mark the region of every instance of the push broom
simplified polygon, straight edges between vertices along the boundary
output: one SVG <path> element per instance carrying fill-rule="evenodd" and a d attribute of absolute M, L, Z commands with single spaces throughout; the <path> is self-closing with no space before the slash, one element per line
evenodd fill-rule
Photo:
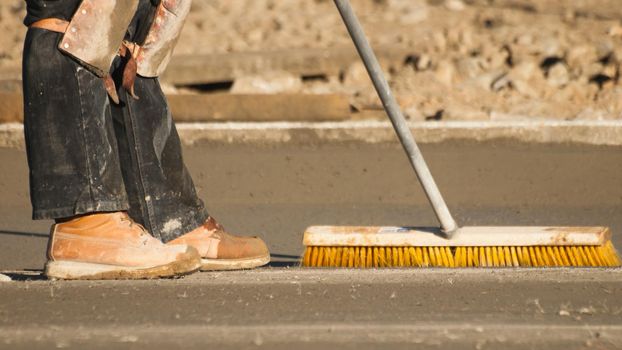
<path fill-rule="evenodd" d="M 412 135 L 357 18 L 348 0 L 334 0 L 353 41 L 364 63 L 377 92 L 440 224 L 440 228 L 325 226 L 310 226 L 303 235 L 306 248 L 301 265 L 311 267 L 349 267 L 353 268 L 376 267 L 477 267 L 510 266 L 536 267 L 563 266 L 608 267 L 620 266 L 620 259 L 611 241 L 611 233 L 607 227 L 459 227 L 454 220 L 434 180 Z"/>

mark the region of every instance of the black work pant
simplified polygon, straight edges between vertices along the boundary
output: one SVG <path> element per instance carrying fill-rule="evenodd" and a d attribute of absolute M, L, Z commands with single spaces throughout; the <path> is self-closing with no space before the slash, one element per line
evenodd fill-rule
<path fill-rule="evenodd" d="M 116 105 L 109 100 L 101 79 L 57 49 L 61 34 L 31 27 L 26 36 L 23 61 L 24 123 L 30 178 L 30 192 L 34 219 L 56 219 L 94 212 L 127 211 L 134 220 L 142 224 L 156 237 L 166 242 L 203 224 L 208 215 L 201 200 L 197 197 L 193 182 L 182 160 L 181 144 L 166 101 L 157 79 L 136 77 L 135 90 L 138 100 L 129 97 L 125 89 L 119 89 L 120 104 Z M 112 68 L 118 87 L 123 64 L 118 57 Z"/>

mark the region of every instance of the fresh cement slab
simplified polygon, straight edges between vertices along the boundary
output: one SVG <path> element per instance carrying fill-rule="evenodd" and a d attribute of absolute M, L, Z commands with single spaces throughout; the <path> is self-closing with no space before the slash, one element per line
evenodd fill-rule
<path fill-rule="evenodd" d="M 184 157 L 210 212 L 232 231 L 263 236 L 274 254 L 271 267 L 249 272 L 203 273 L 178 280 L 99 282 L 53 282 L 40 280 L 49 222 L 30 222 L 25 154 L 19 149 L 0 149 L 0 161 L 7 166 L 0 176 L 0 270 L 8 271 L 14 281 L 0 284 L 0 348 L 44 348 L 53 347 L 132 348 L 144 346 L 163 349 L 182 345 L 190 350 L 211 345 L 224 348 L 315 348 L 319 347 L 362 348 L 383 344 L 401 348 L 488 348 L 615 348 L 622 345 L 622 278 L 620 269 L 597 269 L 347 270 L 305 270 L 295 267 L 305 226 L 316 224 L 397 225 L 435 225 L 435 220 L 398 144 L 369 144 L 356 142 L 319 144 L 314 143 L 281 145 L 201 143 L 185 149 Z M 559 144 L 518 144 L 509 141 L 475 142 L 458 141 L 421 147 L 458 222 L 467 225 L 610 225 L 616 246 L 622 246 L 622 148 L 618 147 Z"/>
<path fill-rule="evenodd" d="M 184 155 L 201 197 L 212 215 L 232 232 L 260 235 L 269 243 L 276 264 L 287 264 L 302 252 L 301 240 L 304 229 L 311 225 L 391 225 L 436 226 L 435 218 L 400 147 L 396 144 L 336 143 L 275 144 L 237 144 L 205 143 L 186 148 Z M 611 226 L 615 245 L 622 249 L 622 147 L 557 144 L 522 144 L 511 141 L 479 142 L 458 141 L 422 146 L 436 180 L 458 222 L 463 225 L 540 225 Z M 0 161 L 7 166 L 0 174 L 0 240 L 3 250 L 0 256 L 0 270 L 25 269 L 40 269 L 45 261 L 44 249 L 50 225 L 49 221 L 31 221 L 28 188 L 28 175 L 25 153 L 21 150 L 0 148 Z"/>
<path fill-rule="evenodd" d="M 323 345 L 345 348 L 372 348 L 381 344 L 406 348 L 417 345 L 421 348 L 496 349 L 589 347 L 614 348 L 622 344 L 622 299 L 622 271 L 618 269 L 492 269 L 352 270 L 282 269 L 265 268 L 254 271 L 197 274 L 178 280 L 142 281 L 83 281 L 65 282 L 37 281 L 8 283 L 0 286 L 2 300 L 13 300 L 0 306 L 0 348 L 25 349 L 53 347 L 71 348 L 96 347 L 134 348 L 140 346 L 163 349 L 182 345 L 190 350 L 205 347 L 285 349 L 292 348 L 308 349 Z"/>

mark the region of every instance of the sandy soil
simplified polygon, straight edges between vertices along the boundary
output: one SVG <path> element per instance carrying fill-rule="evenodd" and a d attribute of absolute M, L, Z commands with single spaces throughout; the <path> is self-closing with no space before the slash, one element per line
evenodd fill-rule
<path fill-rule="evenodd" d="M 387 66 L 391 82 L 408 116 L 413 119 L 496 119 L 519 118 L 589 119 L 622 119 L 622 88 L 619 81 L 622 56 L 622 28 L 618 9 L 607 10 L 607 0 L 596 1 L 592 7 L 580 1 L 549 0 L 545 1 L 465 0 L 352 0 L 370 34 L 372 42 L 380 47 L 397 46 L 410 49 L 414 53 L 404 62 Z M 351 44 L 331 1 L 241 0 L 196 0 L 176 54 L 217 53 L 257 51 L 281 49 L 342 47 Z M 302 82 L 299 77 L 267 72 L 262 79 L 283 85 L 280 92 L 302 91 L 313 92 L 344 92 L 350 94 L 355 109 L 380 108 L 361 64 L 354 64 L 340 75 L 317 81 Z M 11 0 L 0 3 L 0 28 L 4 34 L 0 39 L 0 68 L 19 64 L 20 48 L 24 30 L 19 24 L 24 11 L 23 0 Z M 233 87 L 242 91 L 249 91 L 243 87 Z"/>

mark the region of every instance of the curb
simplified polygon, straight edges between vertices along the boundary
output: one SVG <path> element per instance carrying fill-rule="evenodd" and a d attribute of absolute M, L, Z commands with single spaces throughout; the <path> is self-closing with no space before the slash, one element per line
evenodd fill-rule
<path fill-rule="evenodd" d="M 485 348 L 566 348 L 588 344 L 607 349 L 606 344 L 616 344 L 622 341 L 622 326 L 607 324 L 559 324 L 534 324 L 530 325 L 511 323 L 502 324 L 466 322 L 417 322 L 413 324 L 375 324 L 336 322 L 329 322 L 322 324 L 298 324 L 216 325 L 151 325 L 147 327 L 133 325 L 84 327 L 52 326 L 0 327 L 0 332 L 7 335 L 7 343 L 16 345 L 20 348 L 37 348 L 51 344 L 79 344 L 85 347 L 102 344 L 157 344 L 172 347 L 184 344 L 194 349 L 198 343 L 204 347 L 247 348 L 251 346 L 274 345 L 270 347 L 280 349 L 287 343 L 291 349 L 292 343 L 311 344 L 310 340 L 321 339 L 323 344 L 338 345 L 359 343 L 372 344 L 377 348 L 387 345 L 394 348 L 396 344 L 407 344 L 416 349 L 420 344 L 424 348 L 480 348 L 480 344 L 493 345 Z M 201 341 L 188 343 L 189 339 L 202 339 Z"/>
<path fill-rule="evenodd" d="M 234 143 L 291 143 L 344 142 L 386 143 L 398 140 L 389 121 L 362 120 L 360 121 L 328 122 L 232 122 L 210 123 L 177 123 L 177 129 L 184 145 L 191 145 L 203 142 Z M 418 143 L 436 143 L 453 140 L 486 141 L 500 139 L 506 139 L 526 143 L 572 143 L 609 146 L 622 146 L 622 121 L 484 121 L 448 121 L 446 122 L 410 122 L 410 127 Z M 0 124 L 0 147 L 24 148 L 24 141 L 22 123 Z"/>

